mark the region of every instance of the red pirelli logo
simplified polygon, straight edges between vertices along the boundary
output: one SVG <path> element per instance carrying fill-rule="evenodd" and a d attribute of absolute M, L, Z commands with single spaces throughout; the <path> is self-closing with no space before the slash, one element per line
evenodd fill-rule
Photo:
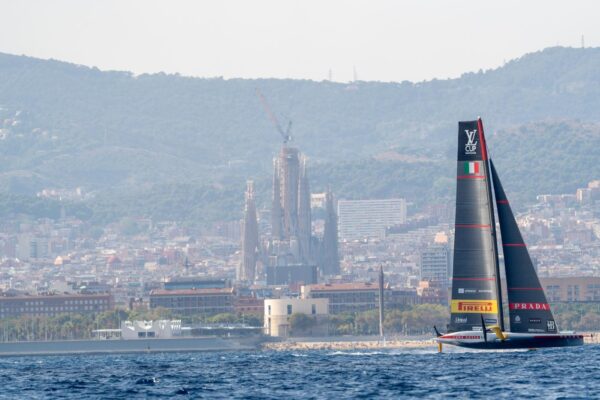
<path fill-rule="evenodd" d="M 550 310 L 550 307 L 548 303 L 509 303 L 509 309 L 512 310 Z"/>

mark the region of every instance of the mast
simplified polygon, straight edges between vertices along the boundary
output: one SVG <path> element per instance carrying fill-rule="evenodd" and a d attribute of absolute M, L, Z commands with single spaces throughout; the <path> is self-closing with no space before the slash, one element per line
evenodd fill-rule
<path fill-rule="evenodd" d="M 493 207 L 489 183 L 490 175 L 484 136 L 480 120 L 459 122 L 458 137 L 455 230 L 451 309 L 451 320 L 448 328 L 449 332 L 478 330 L 482 328 L 482 320 L 489 325 L 501 325 L 501 318 L 498 285 L 497 249 L 493 229 Z"/>
<path fill-rule="evenodd" d="M 489 208 L 491 225 L 491 233 L 493 240 L 493 248 L 494 246 L 493 255 L 495 264 L 496 282 L 496 287 L 498 302 L 499 325 L 502 331 L 505 329 L 504 320 L 502 296 L 501 279 L 499 263 L 498 241 L 497 238 L 495 216 L 494 209 L 492 205 L 493 199 L 491 179 L 486 180 L 487 185 L 488 197 L 490 204 Z M 491 160 L 488 160 L 487 142 L 486 142 L 481 118 L 478 118 L 477 125 L 481 136 L 482 146 L 482 158 L 488 171 L 488 178 L 489 176 L 490 164 Z"/>
<path fill-rule="evenodd" d="M 381 338 L 384 338 L 384 278 L 383 265 L 380 265 L 379 276 L 378 274 L 379 296 L 379 333 Z"/>

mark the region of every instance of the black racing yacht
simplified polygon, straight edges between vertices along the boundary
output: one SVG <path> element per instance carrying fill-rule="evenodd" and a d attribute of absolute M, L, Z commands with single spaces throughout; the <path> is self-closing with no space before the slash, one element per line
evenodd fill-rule
<path fill-rule="evenodd" d="M 560 333 L 534 267 L 496 170 L 487 150 L 482 121 L 478 120 L 459 122 L 458 137 L 457 180 L 454 251 L 451 302 L 451 319 L 447 333 L 442 335 L 435 328 L 439 350 L 446 344 L 479 349 L 503 349 L 575 346 L 583 344 L 583 335 L 567 332 Z M 494 204 L 497 210 L 505 270 L 510 330 L 505 329 L 502 300 L 502 294 Z"/>

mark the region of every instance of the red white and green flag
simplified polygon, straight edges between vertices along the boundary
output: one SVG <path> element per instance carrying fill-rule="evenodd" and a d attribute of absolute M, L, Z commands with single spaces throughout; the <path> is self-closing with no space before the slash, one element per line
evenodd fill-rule
<path fill-rule="evenodd" d="M 464 165 L 464 173 L 470 175 L 479 174 L 480 170 L 479 163 L 475 161 L 470 161 L 472 162 L 465 162 Z"/>

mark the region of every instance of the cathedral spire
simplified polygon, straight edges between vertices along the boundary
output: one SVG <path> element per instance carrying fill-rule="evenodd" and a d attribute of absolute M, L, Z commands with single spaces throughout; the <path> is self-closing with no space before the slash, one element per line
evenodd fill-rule
<path fill-rule="evenodd" d="M 245 197 L 245 201 L 244 218 L 242 228 L 242 259 L 238 271 L 237 278 L 239 281 L 254 282 L 256 273 L 256 266 L 258 255 L 259 241 L 257 217 L 254 195 L 254 184 L 252 180 L 247 180 L 247 189 Z"/>
<path fill-rule="evenodd" d="M 300 256 L 303 262 L 308 264 L 311 260 L 311 219 L 310 188 L 307 173 L 307 158 L 302 155 L 300 162 L 300 171 L 298 191 L 299 195 L 298 204 L 298 238 L 300 250 Z"/>
<path fill-rule="evenodd" d="M 273 195 L 272 200 L 271 216 L 272 234 L 272 238 L 279 241 L 282 237 L 282 219 L 281 194 L 281 187 L 279 167 L 279 163 L 277 159 L 274 159 L 273 164 L 273 186 L 272 191 Z"/>
<path fill-rule="evenodd" d="M 323 238 L 322 261 L 321 267 L 323 275 L 336 275 L 340 273 L 340 263 L 338 249 L 338 240 L 337 217 L 335 208 L 333 195 L 329 186 L 326 195 L 326 215 Z"/>

